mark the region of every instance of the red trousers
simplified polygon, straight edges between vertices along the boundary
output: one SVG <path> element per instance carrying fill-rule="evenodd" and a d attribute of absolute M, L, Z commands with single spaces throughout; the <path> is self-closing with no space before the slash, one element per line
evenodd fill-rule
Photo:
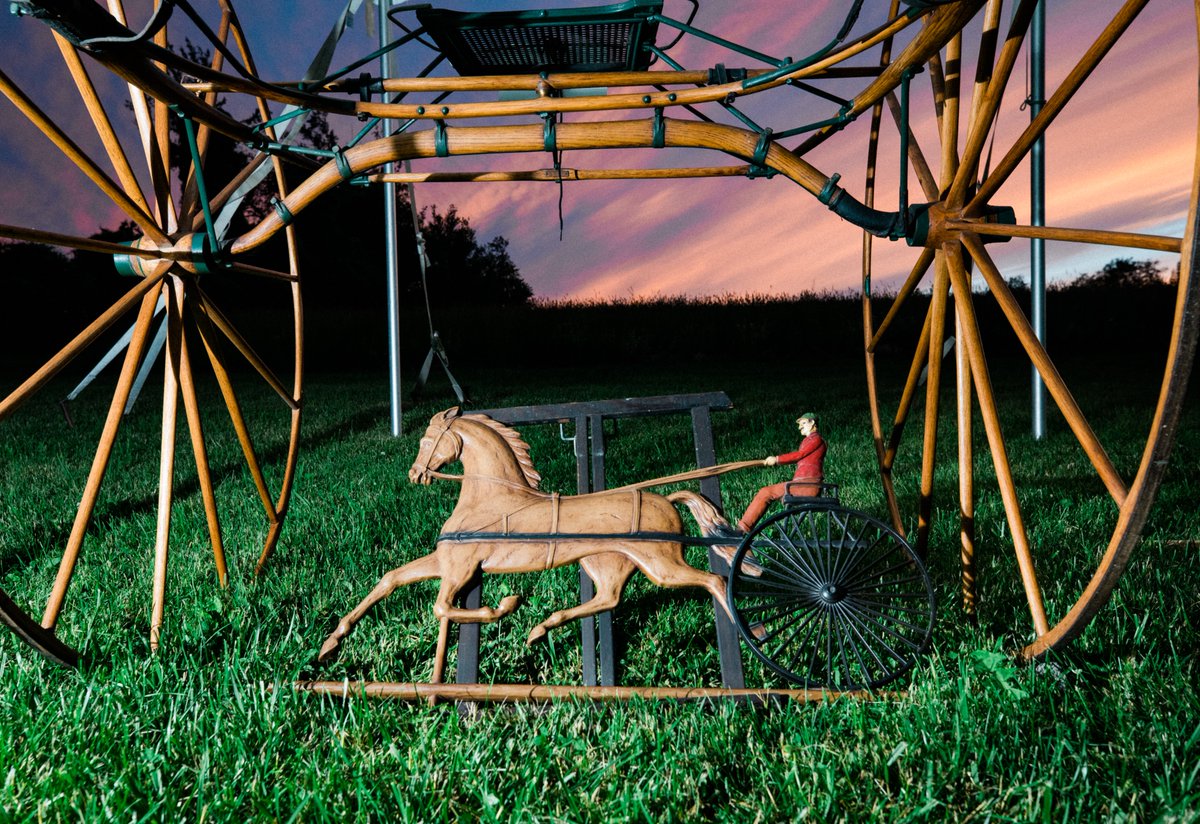
<path fill-rule="evenodd" d="M 762 516 L 769 504 L 787 495 L 800 496 L 815 496 L 820 494 L 820 487 L 814 483 L 806 483 L 799 481 L 789 481 L 763 487 L 758 492 L 739 520 L 737 525 L 744 531 L 750 531 Z M 812 479 L 806 478 L 801 481 L 818 481 L 821 479 Z"/>

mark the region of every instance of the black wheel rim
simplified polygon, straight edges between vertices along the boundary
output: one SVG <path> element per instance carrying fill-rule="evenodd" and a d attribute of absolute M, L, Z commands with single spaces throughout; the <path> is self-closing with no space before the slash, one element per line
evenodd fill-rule
<path fill-rule="evenodd" d="M 788 509 L 760 523 L 741 543 L 731 566 L 728 590 L 729 603 L 740 633 L 754 653 L 774 672 L 806 687 L 839 690 L 872 689 L 891 682 L 912 668 L 929 645 L 936 611 L 932 584 L 923 564 L 903 538 L 885 524 L 860 512 L 834 507 L 804 506 Z M 755 562 L 762 575 L 753 575 Z"/>

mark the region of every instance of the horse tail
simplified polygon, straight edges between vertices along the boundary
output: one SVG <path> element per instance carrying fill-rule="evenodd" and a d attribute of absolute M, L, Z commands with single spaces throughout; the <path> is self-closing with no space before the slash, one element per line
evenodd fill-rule
<path fill-rule="evenodd" d="M 702 534 L 706 536 L 715 534 L 721 528 L 729 529 L 729 523 L 719 510 L 710 500 L 696 492 L 685 490 L 681 490 L 667 495 L 667 499 L 673 504 L 682 504 L 686 506 L 701 528 Z"/>

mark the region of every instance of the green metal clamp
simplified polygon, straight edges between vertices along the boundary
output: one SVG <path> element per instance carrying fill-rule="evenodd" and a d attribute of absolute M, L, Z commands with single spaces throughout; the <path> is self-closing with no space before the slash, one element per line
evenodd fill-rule
<path fill-rule="evenodd" d="M 556 118 L 554 114 L 549 112 L 540 113 L 544 123 L 543 142 L 544 148 L 547 152 L 554 153 L 558 152 L 556 129 Z"/>
<path fill-rule="evenodd" d="M 766 128 L 761 132 L 754 152 L 752 156 L 751 161 L 754 166 L 762 167 L 766 167 L 766 161 L 772 139 L 773 132 L 771 128 Z"/>
<path fill-rule="evenodd" d="M 277 197 L 272 197 L 270 203 L 277 215 L 285 226 L 290 225 L 294 218 L 293 214 L 287 206 L 285 202 Z"/>
<path fill-rule="evenodd" d="M 345 156 L 343 148 L 336 146 L 333 150 L 333 157 L 340 176 L 345 181 L 351 180 L 355 174 L 350 164 L 349 160 Z"/>
<path fill-rule="evenodd" d="M 434 131 L 435 153 L 437 157 L 448 157 L 450 153 L 448 145 L 447 128 L 445 122 L 439 119 L 434 121 Z"/>
<path fill-rule="evenodd" d="M 665 147 L 665 123 L 663 107 L 656 107 L 653 111 L 652 134 L 652 148 L 659 149 Z"/>

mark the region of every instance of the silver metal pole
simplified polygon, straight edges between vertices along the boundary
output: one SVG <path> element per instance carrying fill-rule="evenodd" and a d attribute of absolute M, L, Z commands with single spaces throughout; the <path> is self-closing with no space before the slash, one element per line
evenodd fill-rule
<path fill-rule="evenodd" d="M 1030 107 L 1031 119 L 1036 118 L 1043 107 L 1045 99 L 1045 0 L 1039 0 L 1035 8 L 1031 30 Z M 1045 239 L 1036 238 L 1031 240 L 1031 322 L 1037 339 L 1045 346 L 1046 339 L 1045 296 L 1046 292 L 1045 253 Z M 1045 141 L 1043 136 L 1034 143 L 1031 153 L 1031 225 L 1045 226 Z M 1032 436 L 1036 441 L 1045 436 L 1045 386 L 1035 366 L 1032 373 Z"/>
<path fill-rule="evenodd" d="M 384 183 L 384 216 L 387 292 L 390 418 L 391 434 L 395 437 L 401 435 L 402 419 L 400 346 L 399 333 L 399 266 L 397 224 L 396 183 Z M 385 47 L 389 41 L 389 20 L 387 16 L 391 0 L 377 0 L 379 13 L 378 20 L 380 48 Z M 380 57 L 381 73 L 384 78 L 391 76 L 391 52 L 386 52 Z M 387 118 L 382 118 L 382 133 L 385 138 L 394 132 L 394 123 Z M 384 169 L 385 174 L 394 172 L 394 164 L 388 163 Z"/>

